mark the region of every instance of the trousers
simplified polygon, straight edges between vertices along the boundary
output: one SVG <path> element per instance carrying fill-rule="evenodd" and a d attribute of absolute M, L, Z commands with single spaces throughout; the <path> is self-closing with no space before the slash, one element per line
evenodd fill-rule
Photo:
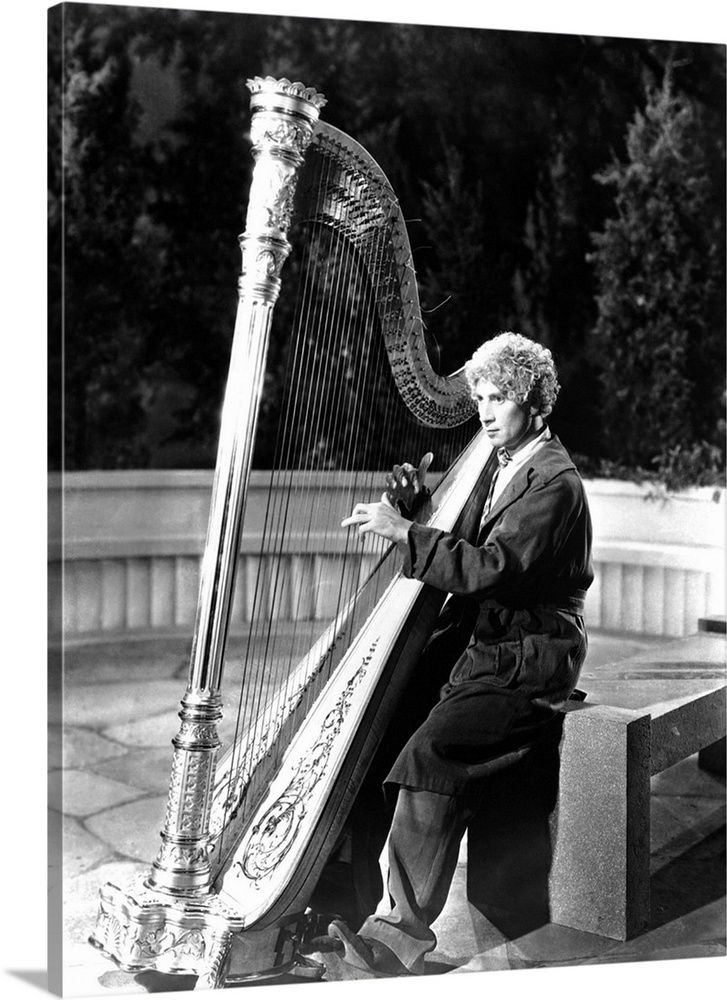
<path fill-rule="evenodd" d="M 466 829 L 477 809 L 478 801 L 473 795 L 450 795 L 400 785 L 388 841 L 388 884 L 389 908 L 368 916 L 358 931 L 360 937 L 377 940 L 386 945 L 414 975 L 424 972 L 424 956 L 436 947 L 436 937 L 430 927 L 444 908 L 455 871 L 461 842 Z"/>

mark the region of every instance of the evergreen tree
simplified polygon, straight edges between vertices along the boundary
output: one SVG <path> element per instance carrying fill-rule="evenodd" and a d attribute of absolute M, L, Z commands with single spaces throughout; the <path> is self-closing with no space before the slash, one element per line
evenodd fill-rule
<path fill-rule="evenodd" d="M 143 151 L 134 141 L 140 109 L 130 97 L 131 57 L 128 47 L 130 20 L 112 12 L 104 22 L 86 15 L 86 10 L 73 4 L 54 9 L 50 27 L 49 148 L 49 286 L 52 292 L 49 341 L 50 416 L 63 430 L 49 435 L 51 468 L 108 468 L 144 465 L 142 390 L 138 369 L 146 322 L 142 288 L 153 278 L 154 244 L 145 205 L 147 162 Z"/>
<path fill-rule="evenodd" d="M 670 71 L 660 87 L 651 89 L 644 112 L 637 112 L 627 132 L 627 160 L 614 162 L 596 178 L 615 189 L 615 215 L 593 239 L 596 249 L 592 256 L 598 286 L 596 335 L 601 361 L 603 435 L 611 461 L 693 480 L 716 465 L 716 450 L 722 442 L 719 424 L 724 386 L 724 232 L 718 194 L 711 183 L 705 150 L 705 133 L 698 106 L 674 88 Z"/>
<path fill-rule="evenodd" d="M 487 270 L 483 241 L 483 184 L 477 180 L 469 184 L 463 183 L 464 164 L 461 153 L 455 147 L 447 146 L 435 183 L 423 183 L 422 218 L 423 226 L 435 252 L 431 253 L 429 266 L 420 278 L 420 294 L 424 320 L 429 340 L 428 349 L 433 363 L 442 374 L 449 374 L 462 365 L 491 331 L 483 329 L 482 316 L 497 310 L 491 301 L 492 289 L 486 278 Z"/>

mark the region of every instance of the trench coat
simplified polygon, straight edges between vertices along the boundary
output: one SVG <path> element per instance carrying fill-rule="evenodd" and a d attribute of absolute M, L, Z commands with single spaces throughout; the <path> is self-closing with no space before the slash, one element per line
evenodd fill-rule
<path fill-rule="evenodd" d="M 592 525 L 582 480 L 563 445 L 554 435 L 519 469 L 481 525 L 475 543 L 429 526 L 412 523 L 404 549 L 404 574 L 450 594 L 426 655 L 430 659 L 455 661 L 431 711 L 406 742 L 384 782 L 449 794 L 475 792 L 484 780 L 517 762 L 541 741 L 575 687 L 588 646 L 582 614 L 585 594 L 593 579 L 591 553 Z"/>

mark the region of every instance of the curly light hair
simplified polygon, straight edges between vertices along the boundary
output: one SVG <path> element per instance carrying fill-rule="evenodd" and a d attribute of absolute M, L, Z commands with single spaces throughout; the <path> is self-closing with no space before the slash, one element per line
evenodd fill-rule
<path fill-rule="evenodd" d="M 483 344 L 465 365 L 465 376 L 473 395 L 477 383 L 481 378 L 494 383 L 507 398 L 535 409 L 538 414 L 545 417 L 553 410 L 560 388 L 555 365 L 550 350 L 518 333 L 504 331 Z"/>

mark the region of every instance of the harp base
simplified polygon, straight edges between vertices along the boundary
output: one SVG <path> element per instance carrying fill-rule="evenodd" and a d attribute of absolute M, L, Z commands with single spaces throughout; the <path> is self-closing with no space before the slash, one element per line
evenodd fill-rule
<path fill-rule="evenodd" d="M 167 895 L 150 889 L 140 877 L 124 888 L 108 883 L 101 888 L 96 927 L 88 941 L 114 962 L 122 970 L 131 973 L 154 971 L 167 974 L 197 976 L 196 989 L 215 989 L 234 984 L 274 978 L 293 970 L 299 960 L 298 946 L 304 935 L 307 919 L 303 914 L 286 918 L 285 925 L 242 931 L 241 917 L 215 893 L 197 897 Z"/>
<path fill-rule="evenodd" d="M 249 984 L 278 978 L 285 975 L 310 979 L 321 978 L 326 969 L 299 954 L 299 946 L 305 939 L 309 921 L 305 914 L 286 917 L 283 925 L 272 925 L 261 930 L 248 930 L 233 935 L 224 980 L 226 986 Z"/>

